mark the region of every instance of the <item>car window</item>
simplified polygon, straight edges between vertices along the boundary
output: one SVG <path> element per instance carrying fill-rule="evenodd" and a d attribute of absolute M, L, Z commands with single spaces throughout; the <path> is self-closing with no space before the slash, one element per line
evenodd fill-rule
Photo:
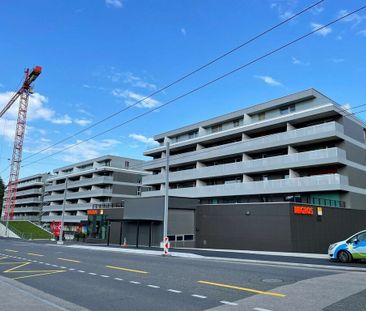
<path fill-rule="evenodd" d="M 358 240 L 361 241 L 366 241 L 366 232 L 364 232 L 358 235 Z"/>

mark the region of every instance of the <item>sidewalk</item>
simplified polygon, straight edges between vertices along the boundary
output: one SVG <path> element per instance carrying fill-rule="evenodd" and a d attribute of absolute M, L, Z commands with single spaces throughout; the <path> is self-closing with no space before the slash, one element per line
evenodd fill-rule
<path fill-rule="evenodd" d="M 33 288 L 11 279 L 0 276 L 0 291 L 1 311 L 8 311 L 22 310 L 33 311 L 52 311 L 56 310 L 67 311 L 85 311 L 89 310 L 66 301 Z"/>

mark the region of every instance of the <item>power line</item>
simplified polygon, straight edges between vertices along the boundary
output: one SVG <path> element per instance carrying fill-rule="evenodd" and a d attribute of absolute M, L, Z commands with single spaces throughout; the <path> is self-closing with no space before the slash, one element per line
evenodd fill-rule
<path fill-rule="evenodd" d="M 157 110 L 167 106 L 185 97 L 198 91 L 243 69 L 284 49 L 320 31 L 325 28 L 338 22 L 366 8 L 366 5 L 352 11 L 342 16 L 337 18 L 326 24 L 291 41 L 254 59 L 249 62 L 230 71 L 218 77 L 195 88 L 165 103 L 136 116 L 110 128 L 88 138 L 80 141 L 76 143 L 51 154 L 29 163 L 22 166 L 25 167 L 38 162 L 52 156 L 56 155 L 88 141 L 112 131 L 125 125 L 133 121 L 151 113 Z"/>
<path fill-rule="evenodd" d="M 199 72 L 222 59 L 247 45 L 276 29 L 315 7 L 326 0 L 320 0 L 279 23 L 256 35 L 250 39 L 243 43 L 224 53 L 213 59 L 206 64 L 202 65 L 185 75 L 155 91 L 149 95 L 137 101 L 133 104 L 126 107 L 114 113 L 79 131 L 67 137 L 62 139 L 51 145 L 35 153 L 24 158 L 23 161 L 29 159 L 66 141 L 77 136 L 82 133 L 110 119 L 131 108 L 136 106 L 140 103 L 154 96 L 179 83 L 191 76 Z"/>

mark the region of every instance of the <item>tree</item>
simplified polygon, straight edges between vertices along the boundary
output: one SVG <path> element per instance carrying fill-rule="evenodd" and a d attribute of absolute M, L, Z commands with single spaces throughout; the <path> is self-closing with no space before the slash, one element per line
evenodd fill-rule
<path fill-rule="evenodd" d="M 3 181 L 1 177 L 0 178 L 0 215 L 1 215 L 3 204 L 4 190 L 5 186 Z"/>

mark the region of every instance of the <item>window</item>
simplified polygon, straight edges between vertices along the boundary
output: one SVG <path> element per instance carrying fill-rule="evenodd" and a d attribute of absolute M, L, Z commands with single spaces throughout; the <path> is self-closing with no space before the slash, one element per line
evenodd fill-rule
<path fill-rule="evenodd" d="M 294 112 L 295 110 L 295 105 L 292 105 L 288 106 L 280 108 L 280 114 L 283 115 Z"/>
<path fill-rule="evenodd" d="M 129 168 L 130 164 L 129 161 L 125 161 L 125 168 Z"/>
<path fill-rule="evenodd" d="M 364 233 L 359 234 L 357 238 L 358 238 L 359 241 L 366 241 L 366 232 L 362 232 Z"/>
<path fill-rule="evenodd" d="M 184 240 L 187 241 L 192 241 L 194 238 L 194 236 L 192 235 L 184 235 Z"/>
<path fill-rule="evenodd" d="M 222 131 L 222 125 L 216 125 L 211 127 L 211 132 L 214 133 L 221 131 Z"/>
<path fill-rule="evenodd" d="M 261 121 L 265 120 L 265 112 L 262 112 L 258 114 L 258 120 Z"/>
<path fill-rule="evenodd" d="M 188 134 L 188 139 L 192 139 L 198 136 L 198 130 L 191 132 Z"/>
<path fill-rule="evenodd" d="M 233 123 L 234 128 L 235 127 L 239 127 L 240 123 L 240 120 L 234 120 Z"/>

